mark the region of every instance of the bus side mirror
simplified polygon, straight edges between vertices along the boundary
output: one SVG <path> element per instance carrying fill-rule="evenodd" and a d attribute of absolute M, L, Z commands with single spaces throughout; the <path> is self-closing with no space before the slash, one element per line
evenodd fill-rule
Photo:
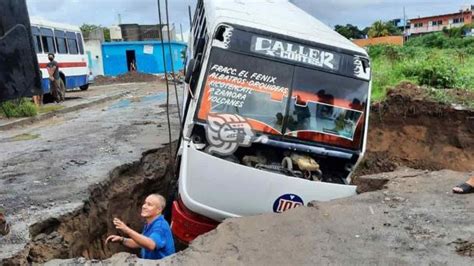
<path fill-rule="evenodd" d="M 188 63 L 186 68 L 185 83 L 189 84 L 193 75 L 193 72 L 195 63 L 195 59 L 191 59 Z"/>

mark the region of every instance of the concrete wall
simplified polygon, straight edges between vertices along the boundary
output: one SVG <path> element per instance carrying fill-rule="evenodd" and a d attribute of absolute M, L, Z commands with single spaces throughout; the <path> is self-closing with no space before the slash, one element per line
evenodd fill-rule
<path fill-rule="evenodd" d="M 106 76 L 116 76 L 128 72 L 127 59 L 126 50 L 135 51 L 137 72 L 153 74 L 160 74 L 164 73 L 164 68 L 162 52 L 161 42 L 151 41 L 147 42 L 115 42 L 102 44 L 102 50 L 104 58 L 104 72 Z M 172 56 L 170 55 L 167 42 L 165 43 L 166 61 L 167 71 L 171 73 L 171 60 L 173 60 L 175 71 L 183 70 L 184 66 L 184 63 L 181 57 L 181 51 L 186 49 L 185 43 L 171 42 L 172 50 Z"/>
<path fill-rule="evenodd" d="M 91 72 L 92 72 L 94 76 L 100 75 L 104 75 L 103 57 L 102 50 L 102 45 L 100 40 L 88 40 L 86 41 L 85 42 L 85 49 L 86 53 L 89 63 L 89 68 Z"/>
<path fill-rule="evenodd" d="M 364 47 L 372 45 L 383 44 L 387 44 L 398 45 L 402 46 L 404 42 L 404 40 L 403 36 L 388 36 L 384 37 L 373 38 L 363 39 L 357 39 L 352 41 L 357 45 L 361 47 Z"/>

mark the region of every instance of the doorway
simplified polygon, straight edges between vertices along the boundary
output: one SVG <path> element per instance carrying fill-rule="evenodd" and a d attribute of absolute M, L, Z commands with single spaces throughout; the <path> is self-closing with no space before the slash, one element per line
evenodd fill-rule
<path fill-rule="evenodd" d="M 136 55 L 134 50 L 126 50 L 127 66 L 127 68 L 129 72 L 136 71 L 137 69 L 136 59 Z"/>

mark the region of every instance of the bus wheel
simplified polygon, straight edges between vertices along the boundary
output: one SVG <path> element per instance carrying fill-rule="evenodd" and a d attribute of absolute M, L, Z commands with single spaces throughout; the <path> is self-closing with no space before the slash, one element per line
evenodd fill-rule
<path fill-rule="evenodd" d="M 87 85 L 80 86 L 80 88 L 83 92 L 84 91 L 88 90 L 89 86 L 89 84 L 85 84 Z"/>

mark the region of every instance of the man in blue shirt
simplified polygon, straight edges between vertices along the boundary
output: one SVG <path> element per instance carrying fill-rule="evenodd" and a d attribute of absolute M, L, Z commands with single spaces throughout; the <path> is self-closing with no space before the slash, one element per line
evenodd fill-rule
<path fill-rule="evenodd" d="M 163 196 L 156 194 L 152 194 L 147 197 L 142 207 L 141 215 L 146 221 L 142 234 L 139 233 L 130 228 L 118 218 L 114 218 L 113 222 L 116 228 L 130 237 L 128 238 L 116 235 L 110 235 L 106 240 L 106 245 L 109 241 L 114 242 L 119 242 L 130 248 L 141 248 L 141 257 L 144 259 L 161 259 L 174 253 L 175 251 L 174 242 L 170 228 L 163 216 L 162 213 L 166 205 L 166 201 Z"/>

